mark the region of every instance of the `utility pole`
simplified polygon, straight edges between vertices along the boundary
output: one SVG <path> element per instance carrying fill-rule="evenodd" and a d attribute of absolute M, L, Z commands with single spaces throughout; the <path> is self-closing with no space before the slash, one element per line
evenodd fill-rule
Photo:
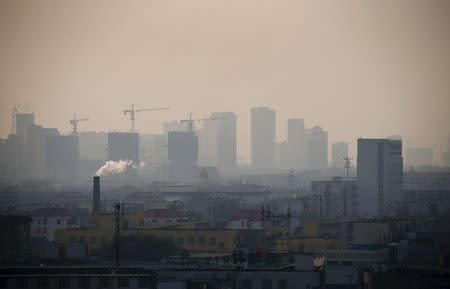
<path fill-rule="evenodd" d="M 115 206 L 116 206 L 116 249 L 116 271 L 120 270 L 119 269 L 120 263 L 120 204 L 118 201 Z"/>

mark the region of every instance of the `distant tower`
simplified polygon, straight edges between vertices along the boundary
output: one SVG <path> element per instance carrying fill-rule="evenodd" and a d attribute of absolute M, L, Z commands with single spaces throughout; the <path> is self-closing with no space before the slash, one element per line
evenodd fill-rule
<path fill-rule="evenodd" d="M 18 111 L 16 105 L 13 109 L 12 117 L 11 130 L 11 135 L 15 135 L 16 133 L 16 120 Z"/>
<path fill-rule="evenodd" d="M 275 120 L 275 111 L 268 107 L 255 107 L 251 109 L 251 164 L 253 168 L 260 169 L 268 169 L 273 168 L 275 160 L 275 137 L 276 133 Z"/>

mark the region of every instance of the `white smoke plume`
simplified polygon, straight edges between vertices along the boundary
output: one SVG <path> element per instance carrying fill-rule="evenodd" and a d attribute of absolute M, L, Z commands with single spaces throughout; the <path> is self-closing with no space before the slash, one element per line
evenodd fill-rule
<path fill-rule="evenodd" d="M 123 172 L 129 167 L 133 167 L 133 161 L 131 160 L 119 160 L 118 162 L 112 161 L 107 161 L 101 168 L 100 167 L 96 173 L 96 176 L 102 176 L 110 174 L 118 174 Z"/>

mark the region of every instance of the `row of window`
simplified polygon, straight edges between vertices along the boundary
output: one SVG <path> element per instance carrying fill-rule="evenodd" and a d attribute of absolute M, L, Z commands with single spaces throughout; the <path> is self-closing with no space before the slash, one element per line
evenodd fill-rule
<path fill-rule="evenodd" d="M 265 279 L 261 281 L 261 286 L 258 288 L 266 289 L 270 289 L 274 288 L 273 285 L 274 285 L 271 279 Z M 243 279 L 241 285 L 242 283 L 241 288 L 244 289 L 249 289 L 253 288 L 252 285 L 253 283 L 251 279 Z M 287 289 L 287 280 L 283 279 L 279 280 L 278 281 L 278 286 L 275 288 L 282 289 Z"/>
<path fill-rule="evenodd" d="M 113 278 L 104 277 L 99 280 L 98 284 L 93 284 L 90 278 L 86 277 L 76 278 L 68 278 L 64 277 L 60 278 L 51 277 L 49 278 L 30 279 L 24 278 L 11 279 L 9 278 L 0 278 L 0 288 L 9 288 L 8 285 L 14 285 L 8 282 L 15 282 L 17 288 L 35 288 L 36 284 L 38 288 L 45 289 L 46 288 L 50 288 L 50 284 L 52 284 L 52 288 L 59 288 L 63 289 L 76 288 L 113 288 Z M 117 279 L 117 283 L 119 288 L 130 288 L 130 278 L 121 277 Z M 149 278 L 138 278 L 138 288 L 150 288 L 151 283 Z"/>
<path fill-rule="evenodd" d="M 207 242 L 205 237 L 198 237 L 196 241 L 196 238 L 192 236 L 186 238 L 182 237 L 178 237 L 176 240 L 176 244 L 180 246 L 187 245 L 192 246 L 197 245 L 201 246 L 205 246 Z M 77 241 L 81 243 L 86 243 L 87 241 L 92 245 L 96 245 L 97 243 L 97 237 L 95 236 L 91 236 L 88 238 L 84 236 L 80 236 L 78 241 L 75 236 L 71 236 L 70 238 L 70 242 L 73 243 L 77 242 Z M 223 241 L 217 241 L 216 237 L 210 237 L 208 240 L 208 246 L 213 247 L 219 246 L 217 247 L 223 250 L 225 246 Z M 102 236 L 101 239 L 101 243 L 102 245 L 106 244 L 107 240 L 107 236 Z"/>
<path fill-rule="evenodd" d="M 191 236 L 186 238 L 180 237 L 177 238 L 176 243 L 177 245 L 181 246 L 185 245 L 185 241 L 187 245 L 192 246 L 196 245 L 205 246 L 206 244 L 206 238 L 204 237 L 198 237 L 197 240 L 197 244 L 195 241 L 195 237 Z M 210 237 L 208 240 L 208 246 L 213 247 L 217 246 L 221 249 L 224 249 L 224 242 L 222 241 L 217 242 L 217 239 L 214 237 Z"/>

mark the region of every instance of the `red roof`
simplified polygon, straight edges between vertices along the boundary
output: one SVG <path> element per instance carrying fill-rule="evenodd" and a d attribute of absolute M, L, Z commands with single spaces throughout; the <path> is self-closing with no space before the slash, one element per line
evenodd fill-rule
<path fill-rule="evenodd" d="M 238 214 L 233 217 L 232 220 L 236 220 L 249 219 L 257 221 L 262 220 L 261 211 L 262 210 L 252 209 L 244 209 L 246 210 L 241 210 Z"/>
<path fill-rule="evenodd" d="M 150 209 L 143 212 L 144 216 L 144 217 L 153 218 L 176 218 L 180 217 L 180 216 L 179 212 L 175 209 L 171 208 L 167 208 L 163 209 Z"/>
<path fill-rule="evenodd" d="M 35 210 L 30 214 L 33 216 L 50 217 L 65 216 L 69 216 L 72 214 L 71 213 L 68 209 L 62 208 L 54 208 L 50 207 L 48 208 L 40 208 Z"/>

